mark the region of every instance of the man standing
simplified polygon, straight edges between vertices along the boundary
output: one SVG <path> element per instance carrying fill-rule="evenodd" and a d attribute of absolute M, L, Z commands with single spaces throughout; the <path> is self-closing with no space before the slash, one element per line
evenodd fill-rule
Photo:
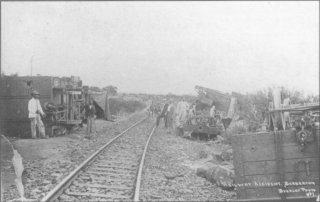
<path fill-rule="evenodd" d="M 169 127 L 168 126 L 167 116 L 169 103 L 165 103 L 165 104 L 162 110 L 160 115 L 157 117 L 156 124 L 157 128 L 159 126 L 161 118 L 163 118 L 165 123 L 165 128 Z"/>
<path fill-rule="evenodd" d="M 184 132 L 183 129 L 183 125 L 187 122 L 188 118 L 189 108 L 189 104 L 183 99 L 182 98 L 180 102 L 178 102 L 176 110 L 176 128 L 178 136 L 183 136 Z"/>
<path fill-rule="evenodd" d="M 90 138 L 90 135 L 92 131 L 92 126 L 94 123 L 94 122 L 96 111 L 95 107 L 93 103 L 93 99 L 91 98 L 88 105 L 86 105 L 85 110 L 85 116 L 87 120 L 87 132 L 86 130 L 87 138 L 91 139 Z"/>
<path fill-rule="evenodd" d="M 42 138 L 48 138 L 45 134 L 45 130 L 44 125 L 41 119 L 41 114 L 44 118 L 45 116 L 45 114 L 42 109 L 39 99 L 39 92 L 38 92 L 34 90 L 31 94 L 32 98 L 29 100 L 28 104 L 28 108 L 29 116 L 31 123 L 31 134 L 33 139 L 36 139 L 37 135 L 36 134 L 36 128 L 37 126 L 40 134 L 41 139 Z"/>
<path fill-rule="evenodd" d="M 210 109 L 210 124 L 211 126 L 215 125 L 215 119 L 216 109 L 214 104 L 213 103 Z"/>
<path fill-rule="evenodd" d="M 167 125 L 171 130 L 173 127 L 174 115 L 175 111 L 175 107 L 173 102 L 171 100 L 171 104 L 168 106 L 167 119 Z"/>

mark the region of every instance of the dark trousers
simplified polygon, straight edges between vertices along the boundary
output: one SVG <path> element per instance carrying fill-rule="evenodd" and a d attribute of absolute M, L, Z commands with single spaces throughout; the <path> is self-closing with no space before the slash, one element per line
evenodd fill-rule
<path fill-rule="evenodd" d="M 157 118 L 156 122 L 156 126 L 158 127 L 160 123 L 162 117 L 164 120 L 165 124 L 165 128 L 168 128 L 168 123 L 167 116 L 164 114 L 160 114 Z"/>

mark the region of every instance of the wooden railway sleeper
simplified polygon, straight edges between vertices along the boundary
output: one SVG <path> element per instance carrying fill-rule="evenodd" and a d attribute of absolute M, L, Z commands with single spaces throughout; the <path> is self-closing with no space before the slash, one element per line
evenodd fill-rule
<path fill-rule="evenodd" d="M 115 181 L 111 180 L 80 180 L 80 179 L 74 183 L 82 184 L 80 183 L 88 184 L 86 183 L 98 184 L 108 186 L 106 185 L 119 186 L 127 185 L 129 184 L 133 184 L 134 181 L 132 180 L 128 181 L 122 180 Z"/>
<path fill-rule="evenodd" d="M 136 166 L 134 165 L 130 166 L 132 167 L 124 166 L 120 166 L 122 167 L 118 166 L 109 165 L 97 164 L 93 164 L 97 167 L 106 168 L 125 170 L 135 171 L 136 170 Z"/>
<path fill-rule="evenodd" d="M 131 166 L 133 164 L 137 164 L 137 162 L 135 161 L 117 162 L 115 161 L 105 161 L 99 160 L 94 164 L 98 164 L 107 165 L 107 164 L 114 165 L 119 166 L 117 165 L 122 166 Z"/>
<path fill-rule="evenodd" d="M 110 176 L 111 173 L 103 172 L 88 171 L 85 173 L 96 175 L 105 175 Z M 117 177 L 121 177 L 130 178 L 135 179 L 131 177 L 135 177 L 131 175 L 121 174 L 119 175 L 115 176 Z"/>
<path fill-rule="evenodd" d="M 81 177 L 81 179 L 83 175 L 84 176 L 83 179 L 87 179 L 90 178 L 94 180 L 95 179 L 104 180 L 102 179 L 109 180 L 118 180 L 116 179 L 123 180 L 134 180 L 133 176 L 126 175 L 122 178 L 123 177 L 120 177 L 124 175 L 118 176 L 120 175 L 110 175 L 110 173 L 108 174 L 103 173 L 102 175 L 109 175 L 106 177 L 96 177 L 96 175 L 99 175 L 101 174 L 99 172 L 96 174 L 96 172 L 93 173 L 83 173 Z"/>
<path fill-rule="evenodd" d="M 133 187 L 123 186 L 114 186 L 104 185 L 96 184 L 80 183 L 73 183 L 73 185 L 81 187 L 86 187 L 101 188 L 111 190 L 133 190 Z"/>
<path fill-rule="evenodd" d="M 96 162 L 90 166 L 103 167 L 108 167 L 112 168 L 111 167 L 119 169 L 117 168 L 119 168 L 122 169 L 120 168 L 136 169 L 137 167 L 136 163 L 128 164 L 124 164 L 118 163 L 120 164 L 103 163 L 99 162 Z"/>
<path fill-rule="evenodd" d="M 131 179 L 125 178 L 115 178 L 117 177 L 112 178 L 108 177 L 109 178 L 104 178 L 92 176 L 80 176 L 81 180 L 89 180 L 98 182 L 102 182 L 106 181 L 111 182 L 128 183 L 130 183 L 134 180 L 133 179 L 129 180 Z"/>
<path fill-rule="evenodd" d="M 134 170 L 126 171 L 128 170 L 123 170 L 108 168 L 92 167 L 89 169 L 91 170 L 104 171 L 108 173 L 128 173 L 135 174 Z"/>
<path fill-rule="evenodd" d="M 66 194 L 72 196 L 86 196 L 91 197 L 106 198 L 107 200 L 111 200 L 113 201 L 115 200 L 113 195 L 101 194 L 93 193 L 73 192 L 72 192 L 68 190 L 66 190 Z M 130 198 L 126 197 L 122 197 L 117 195 L 116 197 L 119 201 L 119 199 L 127 200 Z"/>
<path fill-rule="evenodd" d="M 115 158 L 111 157 L 100 157 L 96 160 L 101 161 L 99 160 L 104 161 L 112 161 L 120 159 L 118 158 L 120 157 Z M 121 160 L 123 160 L 127 162 L 132 162 L 132 159 L 134 158 L 121 158 Z"/>

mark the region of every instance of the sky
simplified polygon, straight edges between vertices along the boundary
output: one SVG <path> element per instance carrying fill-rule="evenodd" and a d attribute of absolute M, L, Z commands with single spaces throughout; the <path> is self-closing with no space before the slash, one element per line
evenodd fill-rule
<path fill-rule="evenodd" d="M 60 2 L 1 2 L 1 71 L 7 74 L 31 75 L 35 75 L 64 76 L 80 76 L 84 84 L 101 87 L 109 85 L 117 86 L 119 92 L 136 93 L 165 94 L 169 93 L 180 94 L 195 94 L 195 84 L 225 92 L 253 93 L 264 88 L 281 86 L 302 91 L 306 94 L 319 94 L 319 1 L 286 1 L 282 2 L 234 1 L 171 2 L 167 1 L 95 2 Z"/>

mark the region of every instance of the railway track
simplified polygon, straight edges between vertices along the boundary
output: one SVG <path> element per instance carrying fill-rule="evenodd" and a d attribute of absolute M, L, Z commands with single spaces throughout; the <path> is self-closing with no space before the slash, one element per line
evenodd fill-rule
<path fill-rule="evenodd" d="M 102 201 L 117 200 L 139 200 L 139 194 L 140 184 L 144 159 L 149 142 L 155 129 L 154 124 L 153 125 L 149 119 L 144 118 L 127 129 L 104 145 L 79 166 L 72 172 L 40 201 L 64 201 L 77 200 L 81 201 L 88 200 Z"/>

